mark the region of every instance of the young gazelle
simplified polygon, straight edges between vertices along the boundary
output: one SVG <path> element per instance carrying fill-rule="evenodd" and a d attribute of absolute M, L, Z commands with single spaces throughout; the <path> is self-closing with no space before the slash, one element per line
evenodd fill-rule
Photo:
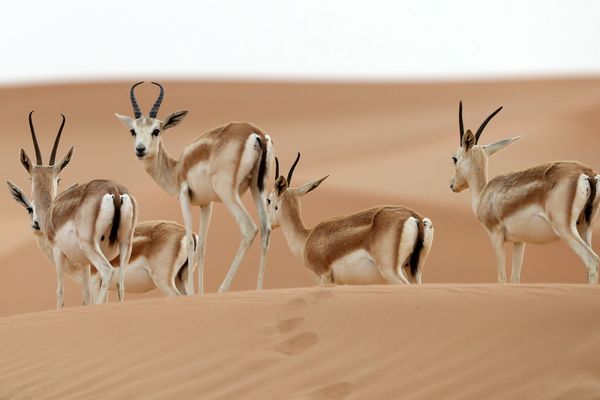
<path fill-rule="evenodd" d="M 137 213 L 135 200 L 122 185 L 108 180 L 95 180 L 82 185 L 75 185 L 57 195 L 59 179 L 58 175 L 70 161 L 73 151 L 72 147 L 63 159 L 55 165 L 55 158 L 65 120 L 64 116 L 54 144 L 48 165 L 44 165 L 33 126 L 31 112 L 28 117 L 36 155 L 36 164 L 32 163 L 25 151 L 21 148 L 21 162 L 30 175 L 32 182 L 32 201 L 27 203 L 28 210 L 32 216 L 33 228 L 42 232 L 51 249 L 57 274 L 57 308 L 63 308 L 63 281 L 67 266 L 78 264 L 84 266 L 91 264 L 98 270 L 101 278 L 101 286 L 97 302 L 104 303 L 109 285 L 113 278 L 114 270 L 108 260 L 119 254 L 120 265 L 127 265 L 131 253 L 132 239 Z M 120 301 L 124 299 L 124 269 L 120 269 L 118 277 L 118 289 Z"/>
<path fill-rule="evenodd" d="M 225 279 L 219 289 L 219 293 L 228 290 L 239 265 L 257 233 L 257 227 L 243 205 L 240 196 L 250 187 L 260 221 L 262 249 L 257 286 L 258 290 L 262 288 L 268 248 L 270 230 L 267 217 L 264 187 L 273 155 L 272 141 L 269 136 L 257 127 L 248 123 L 230 123 L 216 128 L 203 134 L 184 148 L 183 153 L 178 160 L 171 157 L 162 144 L 162 134 L 180 123 L 188 111 L 180 111 L 170 114 L 162 121 L 156 118 L 165 91 L 159 83 L 151 82 L 160 88 L 160 93 L 148 116 L 143 115 L 135 98 L 134 88 L 144 82 L 139 82 L 131 87 L 130 96 L 135 118 L 115 114 L 130 131 L 134 138 L 136 155 L 142 162 L 146 171 L 166 192 L 178 198 L 183 214 L 187 234 L 188 254 L 188 263 L 193 266 L 186 282 L 186 292 L 193 295 L 193 272 L 199 264 L 199 292 L 204 293 L 203 280 L 206 236 L 212 212 L 212 202 L 222 201 L 234 217 L 242 232 L 242 240 Z M 191 205 L 200 206 L 201 216 L 198 247 L 194 257 L 192 234 L 193 228 Z"/>
<path fill-rule="evenodd" d="M 327 177 L 310 182 L 298 188 L 290 188 L 294 170 L 300 158 L 300 152 L 286 177 L 279 176 L 279 164 L 276 158 L 276 180 L 274 188 L 268 199 L 269 218 L 272 228 L 281 226 L 290 250 L 316 275 L 319 284 L 350 284 L 409 283 L 403 268 L 409 268 L 411 277 L 421 284 L 422 268 L 432 245 L 434 231 L 431 221 L 412 210 L 401 206 L 379 206 L 349 215 L 331 218 L 320 223 L 308 230 L 303 223 L 300 210 L 300 198 L 319 186 Z"/>
<path fill-rule="evenodd" d="M 464 131 L 461 102 L 459 106 L 459 120 L 460 146 L 452 158 L 456 170 L 449 186 L 453 192 L 460 192 L 468 187 L 471 191 L 473 211 L 487 231 L 495 251 L 499 282 L 506 282 L 504 242 L 513 242 L 513 253 L 511 282 L 519 283 L 525 243 L 546 243 L 560 239 L 564 240 L 581 259 L 587 268 L 589 284 L 597 283 L 599 258 L 591 248 L 592 222 L 597 212 L 600 194 L 598 188 L 600 177 L 589 168 L 577 162 L 551 162 L 520 171 L 497 176 L 488 182 L 488 158 L 520 137 L 514 137 L 483 146 L 477 144 L 487 123 L 503 108 L 498 109 L 485 119 L 474 135 L 470 130 Z"/>
<path fill-rule="evenodd" d="M 137 224 L 134 231 L 131 257 L 127 266 L 125 276 L 125 293 L 143 293 L 157 288 L 167 296 L 173 296 L 185 293 L 180 277 L 187 275 L 187 249 L 185 228 L 177 223 L 169 221 L 146 221 Z M 95 269 L 90 272 L 89 267 L 71 263 L 67 258 L 64 264 L 64 273 L 82 286 L 84 304 L 90 304 L 97 294 L 100 288 L 100 278 Z M 53 257 L 52 250 L 44 234 L 33 218 L 33 206 L 20 188 L 12 183 L 8 182 L 10 192 L 14 199 L 24 207 L 28 212 L 34 237 L 39 247 L 53 264 Z M 118 285 L 115 275 L 109 284 L 109 290 L 116 290 Z M 117 276 L 119 269 L 119 256 L 111 260 L 111 265 L 116 268 Z M 198 235 L 194 235 L 196 242 Z M 92 289 L 90 292 L 90 281 Z"/>

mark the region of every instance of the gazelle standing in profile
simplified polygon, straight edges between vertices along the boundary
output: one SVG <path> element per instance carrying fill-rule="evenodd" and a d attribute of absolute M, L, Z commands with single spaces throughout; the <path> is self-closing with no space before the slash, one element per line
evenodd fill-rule
<path fill-rule="evenodd" d="M 598 209 L 600 176 L 596 175 L 590 168 L 577 162 L 564 161 L 547 163 L 524 170 L 497 176 L 488 181 L 488 158 L 520 137 L 514 137 L 483 146 L 477 144 L 487 124 L 503 107 L 496 110 L 484 120 L 475 134 L 470 130 L 464 131 L 461 102 L 459 106 L 459 148 L 452 157 L 456 173 L 449 184 L 452 191 L 460 192 L 468 187 L 471 191 L 472 207 L 473 211 L 485 228 L 495 249 L 499 282 L 506 282 L 504 242 L 513 242 L 513 253 L 511 282 L 519 283 L 524 253 L 525 243 L 546 243 L 561 239 L 580 257 L 587 269 L 589 284 L 597 284 L 599 259 L 591 248 L 592 224 Z"/>
<path fill-rule="evenodd" d="M 299 153 L 286 178 L 279 175 L 279 163 L 276 158 L 276 179 L 273 191 L 268 198 L 269 219 L 273 228 L 281 226 L 289 248 L 317 278 L 318 284 L 378 284 L 383 283 L 396 284 L 409 282 L 404 272 L 405 267 L 410 270 L 410 276 L 421 284 L 422 268 L 432 245 L 434 231 L 431 221 L 412 210 L 401 206 L 378 206 L 354 214 L 331 218 L 319 223 L 311 229 L 306 228 L 302 220 L 300 208 L 300 198 L 318 187 L 328 176 L 315 180 L 297 188 L 290 187 L 294 171 L 300 157 Z"/>
<path fill-rule="evenodd" d="M 149 114 L 142 115 L 133 90 L 143 82 L 138 82 L 130 88 L 130 97 L 135 118 L 116 114 L 117 118 L 128 128 L 135 141 L 135 154 L 142 162 L 146 171 L 166 192 L 178 198 L 182 211 L 187 234 L 188 263 L 192 268 L 186 283 L 187 294 L 193 294 L 193 272 L 199 264 L 199 293 L 204 293 L 203 280 L 206 236 L 212 212 L 212 202 L 222 201 L 238 223 L 242 234 L 242 240 L 228 272 L 218 292 L 227 291 L 242 260 L 258 231 L 257 227 L 245 208 L 240 197 L 249 188 L 252 193 L 260 221 L 262 251 L 260 261 L 257 288 L 262 289 L 268 248 L 270 230 L 267 217 L 264 187 L 273 155 L 272 140 L 260 128 L 248 123 L 229 123 L 202 134 L 194 141 L 186 146 L 178 161 L 168 154 L 162 143 L 162 136 L 164 132 L 178 125 L 186 115 L 187 111 L 174 112 L 162 120 L 156 119 L 164 94 L 164 89 L 159 83 L 151 82 L 160 88 L 160 93 Z M 194 258 L 192 205 L 200 206 L 201 215 L 198 247 Z"/>
<path fill-rule="evenodd" d="M 31 215 L 33 229 L 44 233 L 38 240 L 46 241 L 51 249 L 57 275 L 57 308 L 64 307 L 63 282 L 66 267 L 76 265 L 85 266 L 84 276 L 89 279 L 89 264 L 93 265 L 100 275 L 101 284 L 96 303 L 103 303 L 106 299 L 108 287 L 113 278 L 114 270 L 108 260 L 119 255 L 119 265 L 127 265 L 129 260 L 132 248 L 132 239 L 137 213 L 135 200 L 121 184 L 107 180 L 95 180 L 82 185 L 74 185 L 57 195 L 60 172 L 69 164 L 73 151 L 72 147 L 60 163 L 54 163 L 65 120 L 64 116 L 55 140 L 48 165 L 44 165 L 32 121 L 32 111 L 29 115 L 29 123 L 36 156 L 36 164 L 32 163 L 25 151 L 21 149 L 21 163 L 30 175 L 32 183 L 32 201 L 27 200 L 20 189 L 12 194 L 16 199 L 21 201 Z M 117 284 L 120 301 L 124 300 L 124 279 L 125 267 L 119 271 Z M 8 183 L 12 188 L 16 185 Z"/>

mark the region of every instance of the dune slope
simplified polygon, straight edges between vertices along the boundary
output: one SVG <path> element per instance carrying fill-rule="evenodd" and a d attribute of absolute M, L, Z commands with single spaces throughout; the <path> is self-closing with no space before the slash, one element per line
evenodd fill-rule
<path fill-rule="evenodd" d="M 152 299 L 7 317 L 0 320 L 0 399 L 151 399 L 174 398 L 247 399 L 340 399 L 379 398 L 430 399 L 487 398 L 588 399 L 600 397 L 600 289 L 581 285 L 479 285 L 390 287 L 340 287 L 274 290 L 171 299 Z"/>

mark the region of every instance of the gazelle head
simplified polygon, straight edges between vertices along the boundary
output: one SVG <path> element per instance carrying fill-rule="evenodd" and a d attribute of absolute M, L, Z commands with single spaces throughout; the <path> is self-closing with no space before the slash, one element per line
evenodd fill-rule
<path fill-rule="evenodd" d="M 280 226 L 282 208 L 292 206 L 298 209 L 300 208 L 299 198 L 317 188 L 328 176 L 309 182 L 298 188 L 291 188 L 291 182 L 294 171 L 300 159 L 300 153 L 298 153 L 296 158 L 286 177 L 279 175 L 279 162 L 277 158 L 274 160 L 276 161 L 275 182 L 273 190 L 267 199 L 267 207 L 269 219 L 272 228 L 276 228 Z"/>
<path fill-rule="evenodd" d="M 482 133 L 488 123 L 503 107 L 499 107 L 485 119 L 479 127 L 475 134 L 469 129 L 464 132 L 464 127 L 462 113 L 462 100 L 459 104 L 459 130 L 460 138 L 459 142 L 460 146 L 451 158 L 455 169 L 455 173 L 450 183 L 451 190 L 458 193 L 469 187 L 469 179 L 475 176 L 482 176 L 487 177 L 488 157 L 494 154 L 519 138 L 515 137 L 501 140 L 491 144 L 483 146 L 479 145 L 478 142 Z"/>
<path fill-rule="evenodd" d="M 71 159 L 73 152 L 73 146 L 59 163 L 55 162 L 58 147 L 66 119 L 61 113 L 62 121 L 54 142 L 48 165 L 43 164 L 41 153 L 35 132 L 32 120 L 33 110 L 29 115 L 29 122 L 36 158 L 35 165 L 31 160 L 23 148 L 20 151 L 20 161 L 29 174 L 32 186 L 32 201 L 29 200 L 18 186 L 8 181 L 9 190 L 14 199 L 26 209 L 31 219 L 31 225 L 33 230 L 38 232 L 42 230 L 45 214 L 52 200 L 57 194 L 60 180 L 59 175 L 62 170 L 67 166 Z"/>
<path fill-rule="evenodd" d="M 130 92 L 130 97 L 135 118 L 133 118 L 115 113 L 116 116 L 129 130 L 134 139 L 135 154 L 139 159 L 150 158 L 154 157 L 157 153 L 160 140 L 163 132 L 178 125 L 186 115 L 188 111 L 177 111 L 167 116 L 164 121 L 157 119 L 157 115 L 164 96 L 164 89 L 159 83 L 151 82 L 160 88 L 160 93 L 150 112 L 147 116 L 143 115 L 137 102 L 134 91 L 136 87 L 145 82 L 138 82 L 131 87 Z"/>

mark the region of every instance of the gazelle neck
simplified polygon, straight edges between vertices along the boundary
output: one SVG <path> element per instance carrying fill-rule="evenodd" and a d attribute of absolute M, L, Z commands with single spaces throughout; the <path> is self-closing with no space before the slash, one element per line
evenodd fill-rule
<path fill-rule="evenodd" d="M 479 205 L 481 194 L 487 184 L 488 180 L 488 166 L 487 159 L 483 159 L 482 162 L 475 166 L 472 173 L 467 179 L 471 195 L 472 209 L 475 215 L 477 215 L 477 210 Z"/>
<path fill-rule="evenodd" d="M 179 190 L 176 173 L 177 160 L 176 160 L 170 156 L 164 147 L 161 140 L 158 145 L 158 150 L 154 156 L 148 156 L 143 159 L 144 168 L 153 179 L 168 193 L 174 196 L 178 194 Z"/>
<path fill-rule="evenodd" d="M 283 199 L 281 213 L 281 222 L 280 224 L 289 247 L 292 253 L 302 261 L 304 257 L 304 249 L 310 230 L 305 227 L 302 220 L 299 200 L 288 196 Z"/>

